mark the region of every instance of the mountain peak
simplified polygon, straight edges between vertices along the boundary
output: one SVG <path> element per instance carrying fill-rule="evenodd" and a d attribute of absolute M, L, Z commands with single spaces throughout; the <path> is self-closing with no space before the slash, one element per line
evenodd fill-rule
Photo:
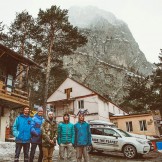
<path fill-rule="evenodd" d="M 90 6 L 82 7 L 74 6 L 69 9 L 69 21 L 75 26 L 77 26 L 81 28 L 86 28 L 91 26 L 94 25 L 98 24 L 100 20 L 101 22 L 103 19 L 106 23 L 106 21 L 112 25 L 120 25 L 125 23 L 121 20 L 117 19 L 113 13 L 100 9 L 94 6 Z"/>

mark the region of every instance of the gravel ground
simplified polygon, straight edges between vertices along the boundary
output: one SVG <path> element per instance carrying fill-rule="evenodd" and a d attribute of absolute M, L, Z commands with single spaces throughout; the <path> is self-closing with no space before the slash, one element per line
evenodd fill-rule
<path fill-rule="evenodd" d="M 113 152 L 109 152 L 99 153 L 95 152 L 91 154 L 90 155 L 90 162 L 162 162 L 162 153 L 161 153 L 157 151 L 153 151 L 146 155 L 144 155 L 141 159 L 141 157 L 139 158 L 130 160 L 125 158 L 122 153 Z M 15 143 L 13 142 L 0 142 L 0 162 L 13 162 L 15 149 Z M 56 146 L 53 157 L 53 162 L 60 162 L 58 154 L 58 146 Z M 72 158 L 69 162 L 76 162 L 75 154 L 75 150 L 74 150 Z M 37 160 L 36 160 L 38 156 L 38 149 L 35 156 L 35 158 L 34 162 L 37 162 Z M 21 153 L 20 160 L 20 162 L 23 162 L 23 153 Z M 63 161 L 66 162 L 68 162 L 68 160 Z"/>

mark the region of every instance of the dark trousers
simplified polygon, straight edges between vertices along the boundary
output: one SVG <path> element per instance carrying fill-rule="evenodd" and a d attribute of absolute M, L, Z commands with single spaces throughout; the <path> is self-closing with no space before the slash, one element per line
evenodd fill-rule
<path fill-rule="evenodd" d="M 42 162 L 43 156 L 42 145 L 40 144 L 32 143 L 31 146 L 30 158 L 30 162 L 33 162 L 35 153 L 37 146 L 38 144 L 39 150 L 39 155 L 38 162 Z"/>
<path fill-rule="evenodd" d="M 28 153 L 29 153 L 30 143 L 16 143 L 15 157 L 15 158 L 14 162 L 19 162 L 19 156 L 22 148 L 23 146 L 24 158 L 24 162 L 28 162 L 29 158 Z"/>

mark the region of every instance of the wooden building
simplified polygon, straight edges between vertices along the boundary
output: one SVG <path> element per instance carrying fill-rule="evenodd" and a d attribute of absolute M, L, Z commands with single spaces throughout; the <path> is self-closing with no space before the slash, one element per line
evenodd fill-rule
<path fill-rule="evenodd" d="M 0 141 L 5 141 L 6 136 L 7 132 L 6 130 L 10 130 L 10 114 L 11 110 L 15 111 L 17 109 L 22 107 L 23 106 L 27 106 L 29 105 L 28 92 L 28 82 L 27 84 L 28 78 L 28 72 L 30 67 L 33 66 L 38 66 L 35 62 L 20 55 L 12 50 L 1 44 L 0 45 Z M 25 84 L 23 80 L 22 80 L 23 85 L 21 85 L 21 88 L 18 86 L 20 82 L 19 76 L 27 77 L 24 80 L 25 80 Z"/>

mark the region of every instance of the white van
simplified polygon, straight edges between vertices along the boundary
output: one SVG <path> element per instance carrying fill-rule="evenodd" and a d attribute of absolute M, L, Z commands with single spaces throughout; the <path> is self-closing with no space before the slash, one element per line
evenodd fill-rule
<path fill-rule="evenodd" d="M 89 146 L 88 149 L 89 153 L 93 152 L 95 150 L 99 152 L 108 151 L 115 151 L 122 152 L 126 158 L 130 158 L 130 159 L 134 158 L 138 155 L 141 155 L 149 153 L 149 152 L 152 148 L 150 141 L 146 139 L 140 139 L 132 136 L 126 132 L 122 130 L 117 128 L 113 128 L 109 126 L 93 125 L 91 125 L 92 142 L 92 146 Z"/>

